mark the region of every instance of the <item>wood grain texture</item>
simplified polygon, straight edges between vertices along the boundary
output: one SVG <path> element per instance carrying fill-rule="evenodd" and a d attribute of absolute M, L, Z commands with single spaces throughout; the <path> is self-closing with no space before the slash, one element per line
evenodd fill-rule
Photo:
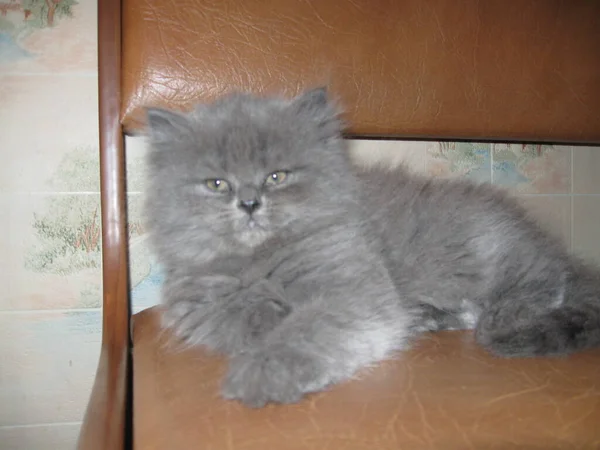
<path fill-rule="evenodd" d="M 122 129 L 119 119 L 121 96 L 121 2 L 117 0 L 103 0 L 98 2 L 99 78 L 99 118 L 102 222 L 103 282 L 103 319 L 101 355 L 95 381 L 79 439 L 78 448 L 82 450 L 119 450 L 125 448 L 126 433 L 129 365 L 129 328 L 130 314 L 128 296 L 128 267 L 126 221 L 125 159 Z"/>

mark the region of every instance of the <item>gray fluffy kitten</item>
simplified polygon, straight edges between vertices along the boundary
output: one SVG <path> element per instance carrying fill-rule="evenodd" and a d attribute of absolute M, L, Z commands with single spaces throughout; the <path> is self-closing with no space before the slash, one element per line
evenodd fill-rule
<path fill-rule="evenodd" d="M 166 273 L 163 288 L 164 323 L 187 344 L 203 346 L 230 357 L 230 368 L 222 388 L 223 396 L 257 407 L 269 402 L 296 402 L 304 395 L 353 376 L 357 370 L 373 364 L 407 347 L 409 339 L 424 330 L 475 328 L 475 339 L 491 352 L 505 357 L 562 354 L 600 344 L 600 275 L 566 253 L 562 245 L 529 220 L 516 202 L 492 187 L 459 180 L 429 179 L 402 171 L 360 170 L 351 165 L 344 143 L 338 111 L 328 99 L 324 89 L 316 89 L 290 100 L 234 94 L 185 114 L 157 109 L 147 110 L 151 148 L 149 159 L 150 183 L 146 207 L 153 248 Z"/>

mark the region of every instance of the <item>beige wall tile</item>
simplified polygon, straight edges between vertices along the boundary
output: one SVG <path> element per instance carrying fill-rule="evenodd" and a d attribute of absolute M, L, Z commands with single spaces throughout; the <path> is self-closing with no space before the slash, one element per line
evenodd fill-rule
<path fill-rule="evenodd" d="M 78 192 L 99 191 L 98 148 L 97 77 L 49 76 L 5 76 L 0 78 L 0 150 L 2 157 L 0 168 L 0 192 L 24 192 L 37 191 L 48 192 L 65 191 Z"/>
<path fill-rule="evenodd" d="M 427 151 L 429 142 L 405 141 L 369 140 L 347 140 L 348 146 L 352 158 L 355 163 L 369 167 L 372 166 L 383 166 L 391 169 L 404 164 L 420 172 L 426 172 L 427 168 Z"/>
<path fill-rule="evenodd" d="M 573 196 L 573 239 L 572 243 L 573 249 L 576 253 L 600 266 L 600 196 Z"/>
<path fill-rule="evenodd" d="M 351 156 L 354 162 L 360 165 L 371 166 L 381 166 L 391 169 L 403 164 L 416 172 L 436 177 L 467 177 L 475 181 L 486 182 L 491 181 L 490 144 L 482 143 L 468 143 L 417 141 L 352 140 L 348 143 Z"/>
<path fill-rule="evenodd" d="M 40 425 L 39 426 L 0 428 L 0 448 L 3 450 L 64 450 L 75 449 L 80 430 L 80 424 L 68 423 L 64 424 Z"/>
<path fill-rule="evenodd" d="M 101 337 L 101 311 L 82 312 L 0 313 L 0 426 L 16 426 L 81 421 L 88 401 L 99 356 Z"/>
<path fill-rule="evenodd" d="M 571 196 L 546 196 L 532 195 L 530 196 L 519 196 L 518 199 L 528 211 L 533 218 L 546 230 L 562 240 L 569 249 L 571 245 Z"/>
<path fill-rule="evenodd" d="M 127 136 L 125 140 L 126 150 L 127 191 L 130 193 L 140 193 L 145 191 L 146 179 L 146 157 L 148 149 L 145 137 L 139 136 L 133 137 Z"/>
<path fill-rule="evenodd" d="M 573 193 L 578 194 L 600 194 L 600 147 L 573 147 Z"/>

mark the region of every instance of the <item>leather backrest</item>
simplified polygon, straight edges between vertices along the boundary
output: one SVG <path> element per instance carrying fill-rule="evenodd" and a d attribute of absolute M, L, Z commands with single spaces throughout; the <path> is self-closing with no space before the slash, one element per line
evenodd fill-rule
<path fill-rule="evenodd" d="M 122 122 L 127 132 L 134 132 L 143 124 L 143 105 L 164 106 L 186 109 L 196 102 L 207 101 L 235 89 L 260 93 L 283 92 L 292 96 L 303 88 L 326 84 L 345 107 L 352 135 L 462 139 L 539 140 L 600 143 L 600 1 L 592 0 L 426 0 L 188 0 L 184 2 L 156 0 L 123 0 L 123 71 Z"/>

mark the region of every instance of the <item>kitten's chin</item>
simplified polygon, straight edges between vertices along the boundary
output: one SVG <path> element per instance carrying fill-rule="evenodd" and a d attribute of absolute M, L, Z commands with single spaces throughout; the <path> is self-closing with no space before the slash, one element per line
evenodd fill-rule
<path fill-rule="evenodd" d="M 238 232 L 236 236 L 237 240 L 242 244 L 246 246 L 251 248 L 259 246 L 263 243 L 269 238 L 271 233 L 264 226 L 257 222 L 251 219 L 244 224 Z"/>
<path fill-rule="evenodd" d="M 242 244 L 248 247 L 253 248 L 258 246 L 265 242 L 270 235 L 266 232 L 258 230 L 249 230 L 244 232 L 243 232 L 238 235 L 237 240 Z"/>

